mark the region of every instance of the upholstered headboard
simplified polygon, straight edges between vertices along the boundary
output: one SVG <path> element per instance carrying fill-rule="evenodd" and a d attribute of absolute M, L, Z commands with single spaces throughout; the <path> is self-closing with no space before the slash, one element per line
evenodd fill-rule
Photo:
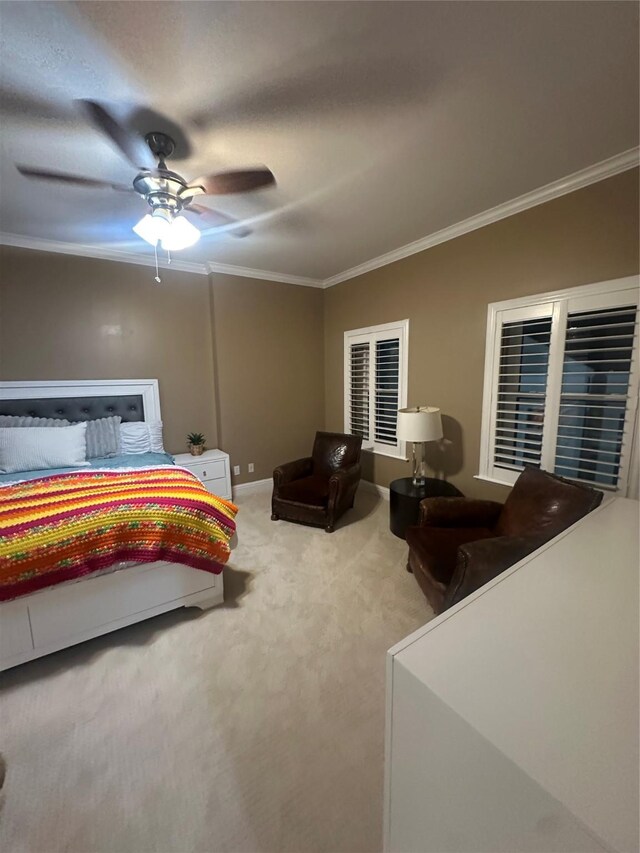
<path fill-rule="evenodd" d="M 141 395 L 126 395 L 128 396 L 82 397 L 4 400 L 0 401 L 0 415 L 13 415 L 61 419 L 72 421 L 91 420 L 120 414 L 122 421 L 144 421 L 143 399 Z"/>
<path fill-rule="evenodd" d="M 0 415 L 14 415 L 66 419 L 70 421 L 92 420 L 118 414 L 124 422 L 161 420 L 157 380 L 103 380 L 105 381 L 49 382 L 0 382 Z"/>

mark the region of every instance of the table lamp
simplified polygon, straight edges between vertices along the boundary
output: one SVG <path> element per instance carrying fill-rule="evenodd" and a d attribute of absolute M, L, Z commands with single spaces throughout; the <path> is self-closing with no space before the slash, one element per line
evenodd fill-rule
<path fill-rule="evenodd" d="M 424 486 L 426 482 L 425 467 L 425 443 L 441 439 L 443 435 L 440 408 L 424 406 L 418 407 L 399 409 L 397 419 L 397 436 L 398 440 L 413 442 L 413 485 L 417 487 Z"/>

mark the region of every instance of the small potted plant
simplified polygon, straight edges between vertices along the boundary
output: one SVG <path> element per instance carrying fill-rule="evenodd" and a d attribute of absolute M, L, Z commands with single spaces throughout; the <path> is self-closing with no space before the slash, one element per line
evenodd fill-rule
<path fill-rule="evenodd" d="M 205 449 L 206 438 L 202 433 L 192 432 L 187 437 L 189 452 L 194 456 L 202 455 Z"/>

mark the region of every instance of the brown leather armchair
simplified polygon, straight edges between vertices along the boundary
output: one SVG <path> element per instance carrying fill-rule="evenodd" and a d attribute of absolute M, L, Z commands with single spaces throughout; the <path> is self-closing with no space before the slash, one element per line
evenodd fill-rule
<path fill-rule="evenodd" d="M 421 502 L 419 525 L 407 529 L 406 540 L 409 546 L 408 570 L 412 572 L 436 614 L 446 610 L 577 521 L 601 503 L 604 493 L 535 468 L 526 468 L 516 482 L 505 503 L 454 497 L 450 498 L 426 498 Z"/>
<path fill-rule="evenodd" d="M 272 520 L 282 519 L 322 527 L 328 532 L 333 532 L 336 522 L 345 511 L 353 505 L 361 474 L 359 461 L 362 441 L 360 436 L 320 431 L 316 433 L 312 455 L 277 467 L 273 473 Z"/>

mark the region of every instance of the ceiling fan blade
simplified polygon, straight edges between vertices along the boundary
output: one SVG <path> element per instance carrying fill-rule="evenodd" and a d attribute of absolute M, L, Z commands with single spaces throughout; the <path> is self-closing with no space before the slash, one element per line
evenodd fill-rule
<path fill-rule="evenodd" d="M 80 100 L 79 103 L 85 113 L 99 130 L 109 137 L 112 141 L 134 166 L 139 169 L 146 168 L 154 168 L 156 164 L 150 150 L 142 137 L 122 125 L 99 103 L 89 100 Z"/>
<path fill-rule="evenodd" d="M 26 177 L 59 182 L 77 186 L 81 186 L 95 188 L 105 188 L 112 189 L 123 192 L 134 192 L 133 188 L 127 185 L 114 183 L 63 173 L 29 167 L 16 164 L 17 170 Z"/>
<path fill-rule="evenodd" d="M 61 123 L 75 117 L 74 112 L 66 102 L 61 104 L 45 97 L 0 86 L 0 115 L 5 119 L 31 120 L 35 119 L 40 121 L 44 120 Z"/>
<path fill-rule="evenodd" d="M 232 225 L 238 222 L 238 226 L 228 230 L 232 235 L 238 237 L 245 237 L 252 233 L 249 228 L 239 223 L 238 220 L 219 211 L 215 210 L 196 204 L 191 204 L 183 209 L 186 213 L 191 212 L 196 214 L 201 217 L 204 223 L 212 227 L 220 227 Z"/>
<path fill-rule="evenodd" d="M 275 184 L 275 178 L 272 172 L 266 168 L 261 169 L 230 171 L 201 177 L 189 183 L 191 187 L 202 187 L 207 195 L 221 195 L 247 192 Z M 188 187 L 186 193 L 188 194 Z"/>

